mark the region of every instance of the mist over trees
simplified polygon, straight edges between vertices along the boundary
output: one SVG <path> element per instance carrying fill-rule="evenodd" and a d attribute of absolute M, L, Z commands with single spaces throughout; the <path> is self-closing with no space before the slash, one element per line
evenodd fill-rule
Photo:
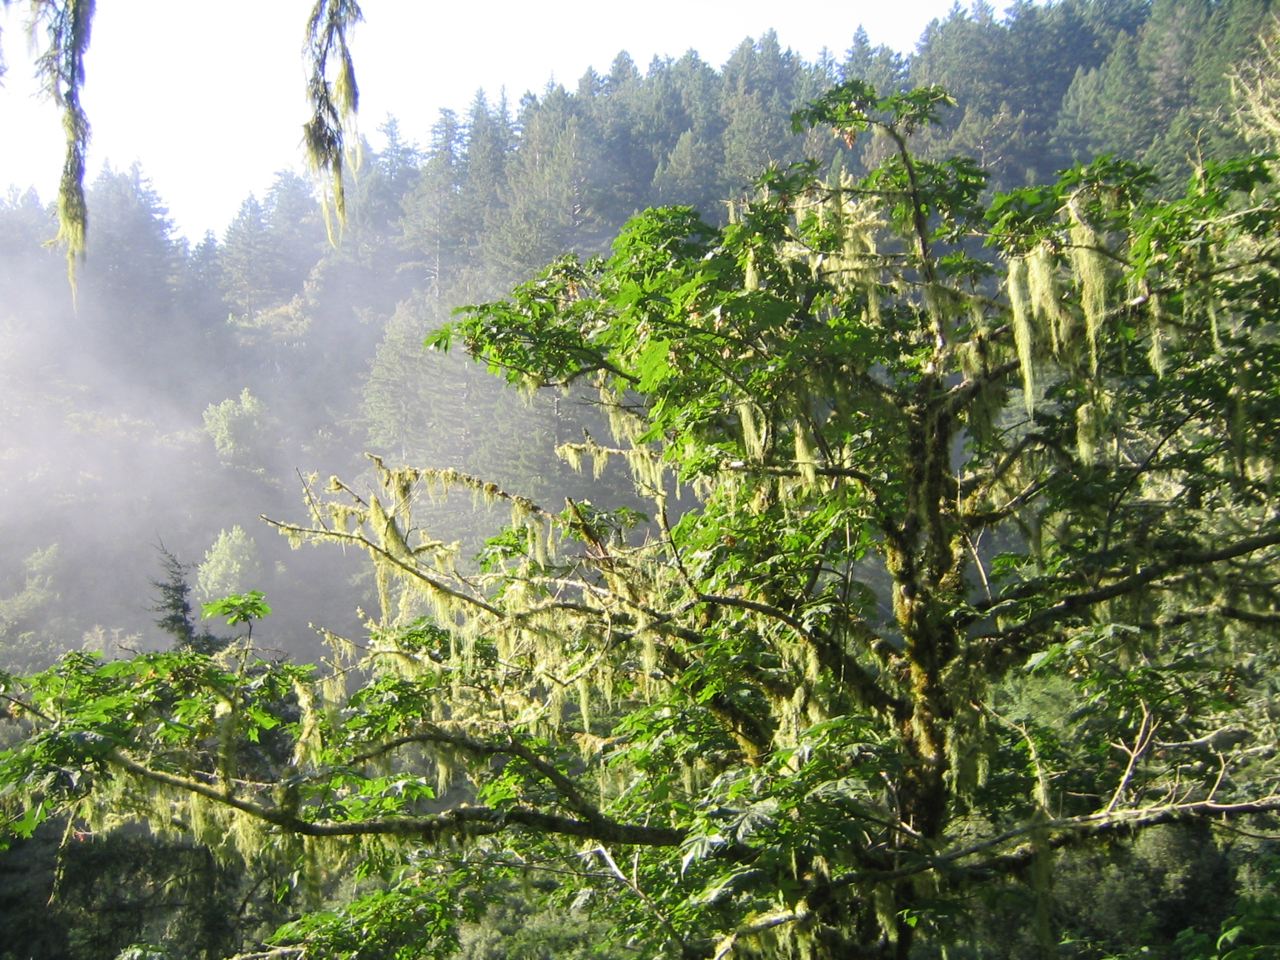
<path fill-rule="evenodd" d="M 43 816 L 14 806 L 23 790 L 65 813 L 0 858 L 0 869 L 30 882 L 0 902 L 37 957 L 112 957 L 143 941 L 173 956 L 535 956 L 550 941 L 567 957 L 594 941 L 606 955 L 969 957 L 1070 956 L 1261 957 L 1276 946 L 1275 748 L 1275 290 L 1274 67 L 1258 41 L 1276 29 L 1269 1 L 1067 0 L 952 9 L 905 54 L 872 45 L 860 29 L 809 63 L 770 34 L 743 41 L 718 68 L 691 52 L 638 65 L 623 51 L 601 72 L 512 101 L 491 91 L 412 133 L 389 117 L 341 175 L 345 217 L 332 243 L 313 180 L 282 170 L 264 197 L 246 196 L 222 237 L 181 240 L 142 168 L 104 169 L 86 184 L 92 231 L 71 299 L 55 209 L 17 187 L 0 202 L 0 422 L 3 432 L 0 668 L 16 718 L 6 732 L 6 816 L 28 835 Z M 839 86 L 847 100 L 793 126 L 792 115 Z M 1252 805 L 1259 818 L 1216 832 L 1212 812 Z M 882 197 L 927 199 L 919 221 Z M 230 596 L 217 619 L 200 621 L 200 604 Z M 8 681 L 62 663 L 43 683 Z M 152 825 L 112 832 L 132 812 Z"/>
<path fill-rule="evenodd" d="M 514 104 L 479 93 L 463 115 L 446 110 L 416 144 L 389 118 L 348 184 L 348 218 L 338 247 L 329 245 L 311 181 L 282 171 L 264 197 L 246 197 L 223 236 L 180 242 L 142 169 L 104 170 L 87 186 L 96 240 L 80 271 L 78 304 L 69 302 L 58 256 L 46 247 L 54 216 L 32 193 L 14 189 L 0 205 L 0 299 L 5 309 L 8 428 L 5 503 L 43 502 L 12 519 L 8 591 L 22 592 L 21 557 L 58 543 L 64 588 L 60 614 L 75 626 L 48 650 L 50 658 L 93 625 L 158 639 L 145 614 L 149 544 L 159 538 L 196 562 L 223 528 L 293 511 L 302 495 L 296 472 L 339 473 L 363 448 L 411 462 L 456 466 L 513 485 L 549 474 L 549 486 L 570 482 L 548 451 L 580 430 L 581 412 L 568 400 L 525 408 L 489 378 L 455 358 L 425 353 L 416 345 L 457 306 L 493 297 L 564 252 L 601 253 L 629 215 L 658 203 L 689 203 L 715 224 L 765 165 L 808 158 L 863 174 L 882 148 L 874 142 L 851 151 L 823 133 L 791 134 L 789 113 L 838 81 L 857 77 L 888 91 L 937 82 L 958 99 L 920 144 L 925 155 L 970 154 L 991 172 L 993 190 L 1042 181 L 1064 166 L 1107 150 L 1152 163 L 1170 190 L 1200 157 L 1241 146 L 1229 122 L 1226 69 L 1244 58 L 1270 6 L 1264 3 L 1107 3 L 1017 4 L 1003 20 L 982 3 L 932 23 L 910 56 L 872 45 L 859 30 L 842 52 L 808 64 L 769 35 L 742 43 L 718 70 L 692 52 L 639 67 L 621 52 L 603 75 L 590 71 L 571 89 L 557 84 Z M 316 573 L 269 581 L 285 648 L 314 651 L 305 623 L 345 617 L 300 583 Z M 305 562 L 270 543 L 267 571 Z"/>

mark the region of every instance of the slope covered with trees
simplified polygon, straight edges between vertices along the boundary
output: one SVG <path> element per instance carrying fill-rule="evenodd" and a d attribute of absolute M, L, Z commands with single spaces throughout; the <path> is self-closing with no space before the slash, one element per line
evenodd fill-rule
<path fill-rule="evenodd" d="M 1231 155 L 1241 142 L 1274 150 L 1274 71 L 1263 54 L 1231 84 L 1220 49 L 1250 49 L 1267 5 L 1076 3 L 952 12 L 905 59 L 856 37 L 844 63 L 805 64 L 769 36 L 743 45 L 719 72 L 690 55 L 640 71 L 628 60 L 510 108 L 479 97 L 464 121 L 445 112 L 421 151 L 392 124 L 347 192 L 343 242 L 330 249 L 304 182 L 284 173 L 264 202 L 248 199 L 223 240 L 178 244 L 139 171 L 107 173 L 89 190 L 113 249 L 83 264 L 79 314 L 19 278 L 63 268 L 30 244 L 52 220 L 30 196 L 5 205 L 8 330 L 48 366 L 5 400 L 15 425 L 52 410 L 60 429 L 174 479 L 135 508 L 209 549 L 191 583 L 284 596 L 336 631 L 321 667 L 261 655 L 297 630 L 272 626 L 260 597 L 242 592 L 217 606 L 246 635 L 198 644 L 169 528 L 157 611 L 177 650 L 108 660 L 74 652 L 45 674 L 5 680 L 11 747 L 0 756 L 10 827 L 25 835 L 53 816 L 93 845 L 122 819 L 140 818 L 195 864 L 206 849 L 249 870 L 203 876 L 207 898 L 325 903 L 250 949 L 282 915 L 266 908 L 209 933 L 204 955 L 363 956 L 483 955 L 486 941 L 464 926 L 521 882 L 573 909 L 578 934 L 642 955 L 985 956 L 1264 956 L 1275 944 L 1275 712 L 1277 196 L 1269 153 Z M 11 665 L 30 669 L 76 625 L 53 622 L 66 549 L 28 552 L 2 611 Z M 373 561 L 341 602 L 364 607 L 363 624 L 342 626 L 331 586 L 303 593 L 332 548 L 292 556 L 249 522 L 266 511 L 291 542 L 338 543 Z M 1136 84 L 1151 92 L 1158 133 L 1126 144 L 1150 169 L 1108 157 L 1029 184 L 1110 142 L 1100 117 L 1128 103 Z M 51 508 L 73 517 L 116 512 L 119 502 L 72 458 L 36 470 Z M 467 366 L 459 346 L 522 389 L 553 388 L 526 408 Z M 85 393 L 86 370 L 59 368 L 63 354 L 106 366 L 129 393 Z M 157 897 L 171 934 L 205 921 Z M 158 396 L 172 397 L 172 427 L 156 431 Z M 455 519 L 468 497 L 487 505 L 475 519 Z M 379 454 L 363 466 L 351 454 L 368 440 Z M 165 942 L 164 922 L 128 929 Z"/>
<path fill-rule="evenodd" d="M 555 86 L 514 106 L 479 95 L 463 115 L 444 111 L 420 148 L 391 120 L 345 192 L 347 217 L 340 245 L 331 247 L 308 181 L 283 171 L 263 198 L 248 197 L 222 237 L 181 242 L 142 170 L 103 171 L 86 189 L 98 243 L 78 269 L 79 309 L 72 309 L 56 254 L 42 245 L 56 230 L 56 215 L 29 193 L 13 192 L 0 206 L 0 301 L 5 327 L 6 503 L 42 502 L 38 521 L 14 517 L 3 596 L 19 596 L 26 583 L 20 560 L 57 543 L 59 564 L 46 572 L 67 622 L 49 656 L 95 627 L 155 643 L 145 596 L 158 540 L 197 564 L 222 530 L 240 524 L 265 551 L 263 588 L 276 599 L 279 645 L 299 653 L 311 646 L 307 622 L 347 623 L 350 603 L 329 603 L 335 576 L 321 555 L 291 554 L 256 526 L 258 513 L 288 514 L 298 502 L 297 472 L 352 475 L 365 448 L 408 462 L 458 466 L 513 487 L 547 478 L 543 500 L 567 482 L 575 497 L 587 494 L 546 451 L 581 432 L 584 406 L 570 398 L 524 405 L 455 358 L 424 354 L 415 344 L 460 305 L 495 297 L 563 252 L 602 254 L 629 215 L 657 203 L 688 203 L 717 225 L 763 166 L 808 157 L 862 176 L 884 153 L 872 140 L 849 148 L 822 131 L 791 133 L 788 113 L 840 80 L 865 79 L 886 91 L 939 82 L 958 99 L 915 144 L 923 156 L 972 155 L 990 174 L 989 190 L 1018 187 L 1106 149 L 1157 164 L 1158 190 L 1176 190 L 1197 159 L 1239 144 L 1225 69 L 1243 62 L 1270 12 L 1266 3 L 1069 3 L 1015 5 L 1002 20 L 980 5 L 934 22 L 909 57 L 873 45 L 858 31 L 843 55 L 807 63 L 769 35 L 742 43 L 719 70 L 690 54 L 638 67 L 624 54 L 571 89 Z M 238 435 L 227 428 L 247 389 L 256 407 Z M 1111 80 L 1125 56 L 1136 58 L 1128 81 Z M 1103 122 L 1140 103 L 1144 119 Z M 132 476 L 155 478 L 140 497 Z M 1162 98 L 1143 92 L 1158 87 L 1184 92 Z"/>

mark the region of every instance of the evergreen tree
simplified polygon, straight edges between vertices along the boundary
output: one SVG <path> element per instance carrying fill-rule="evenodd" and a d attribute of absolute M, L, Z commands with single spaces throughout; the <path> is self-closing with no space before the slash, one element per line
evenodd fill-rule
<path fill-rule="evenodd" d="M 708 144 L 718 142 L 722 137 L 726 121 L 722 107 L 725 85 L 724 77 L 699 58 L 695 52 L 689 51 L 671 66 L 671 77 L 680 97 L 687 124 L 682 129 L 692 130 L 699 139 Z M 705 162 L 714 167 L 719 164 L 722 154 L 714 152 L 705 157 Z"/>
<path fill-rule="evenodd" d="M 1100 64 L 1108 54 L 1116 38 L 1122 34 L 1135 35 L 1150 13 L 1150 0 L 1068 0 L 1069 5 L 1076 11 L 1086 25 L 1092 37 L 1095 49 L 1091 59 L 1084 64 L 1087 68 Z"/>
<path fill-rule="evenodd" d="M 472 102 L 465 126 L 465 164 L 459 201 L 460 219 L 463 231 L 457 241 L 470 265 L 467 283 L 477 297 L 491 293 L 489 274 L 493 272 L 489 265 L 480 266 L 486 237 L 503 222 L 509 198 L 505 187 L 515 139 L 514 126 L 504 94 L 496 105 L 491 106 L 481 90 Z"/>
<path fill-rule="evenodd" d="M 184 314 L 198 318 L 199 325 L 206 328 L 221 324 L 226 318 L 226 307 L 222 295 L 222 275 L 221 252 L 217 239 L 212 232 L 207 232 L 196 245 L 188 252 L 182 278 L 180 301 Z"/>
<path fill-rule="evenodd" d="M 83 348 L 90 345 L 97 359 L 140 384 L 165 390 L 183 384 L 196 331 L 179 316 L 176 298 L 182 271 L 184 251 L 172 237 L 172 226 L 162 202 L 137 164 L 124 173 L 105 168 L 88 190 L 88 200 L 95 212 L 95 229 L 99 240 L 79 271 L 77 299 L 77 326 L 82 350 L 80 359 L 87 359 Z"/>
<path fill-rule="evenodd" d="M 850 48 L 846 51 L 844 60 L 839 66 L 839 77 L 840 81 L 859 80 L 872 84 L 876 89 L 888 92 L 902 90 L 906 83 L 906 65 L 902 56 L 885 45 L 873 46 L 865 29 L 860 26 L 855 33 Z"/>
<path fill-rule="evenodd" d="M 799 57 L 791 50 L 782 48 L 776 31 L 768 30 L 756 41 L 744 40 L 732 53 L 722 69 L 723 83 L 727 91 L 759 94 L 763 104 L 786 116 L 795 105 L 801 102 L 804 92 L 802 88 L 803 67 Z"/>
<path fill-rule="evenodd" d="M 652 188 L 656 202 L 663 204 L 688 204 L 700 210 L 710 220 L 716 219 L 722 208 L 723 192 L 717 169 L 705 159 L 718 146 L 701 141 L 691 128 L 681 134 L 672 150 L 659 164 L 654 175 Z"/>
<path fill-rule="evenodd" d="M 7 385 L 8 402 L 12 404 L 29 389 L 38 389 L 41 378 L 37 373 L 47 361 L 68 354 L 78 339 L 78 331 L 73 329 L 74 315 L 67 298 L 51 292 L 61 290 L 65 282 L 65 263 L 46 243 L 56 230 L 56 218 L 51 210 L 42 205 L 34 189 L 23 191 L 13 188 L 0 202 L 0 330 L 4 331 L 5 345 L 0 348 L 0 359 Z"/>
<path fill-rule="evenodd" d="M 251 195 L 243 201 L 237 214 L 228 227 L 223 242 L 221 260 L 225 297 L 237 314 L 248 319 L 275 303 L 277 294 L 276 282 L 279 272 L 274 263 L 276 253 L 271 246 L 265 211 L 256 197 Z"/>
<path fill-rule="evenodd" d="M 1226 121 L 1232 109 L 1231 77 L 1239 68 L 1260 62 L 1264 56 L 1260 42 L 1274 24 L 1277 7 L 1271 0 L 1233 0 L 1233 2 L 1215 4 L 1204 30 L 1197 38 L 1194 61 L 1189 65 L 1191 106 L 1188 111 L 1195 142 L 1192 167 L 1207 157 L 1239 154 L 1247 148 L 1235 125 Z"/>
<path fill-rule="evenodd" d="M 647 189 L 654 175 L 657 159 L 653 142 L 647 139 L 642 121 L 643 83 L 641 76 L 630 56 L 623 52 L 615 57 L 597 92 L 580 105 L 580 114 L 586 121 L 583 132 L 598 143 L 599 147 L 589 172 L 600 216 L 612 228 L 646 205 L 649 199 Z"/>
<path fill-rule="evenodd" d="M 371 450 L 403 462 L 434 462 L 458 467 L 466 451 L 474 446 L 470 416 L 459 411 L 475 411 L 470 371 L 448 360 L 443 354 L 425 351 L 422 345 L 426 335 L 443 321 L 437 295 L 427 295 L 402 303 L 387 323 L 363 386 L 362 411 Z"/>
<path fill-rule="evenodd" d="M 53 277 L 48 257 L 39 255 L 47 249 L 46 242 L 56 227 L 52 212 L 43 205 L 34 189 L 20 190 L 14 186 L 0 203 L 0 287 L 6 294 L 2 299 L 5 310 L 17 315 L 20 300 L 36 300 L 42 288 L 50 288 Z"/>
<path fill-rule="evenodd" d="M 466 174 L 463 133 L 456 115 L 450 110 L 442 110 L 431 132 L 431 140 L 413 192 L 405 198 L 401 226 L 403 241 L 415 269 L 420 272 L 422 290 L 437 298 L 455 282 L 455 274 L 466 263 L 467 247 L 458 241 L 466 236 L 462 190 Z"/>
<path fill-rule="evenodd" d="M 150 581 L 152 586 L 158 593 L 153 611 L 161 615 L 154 621 L 160 629 L 173 638 L 175 645 L 180 649 L 194 647 L 196 632 L 189 599 L 190 587 L 187 579 L 188 567 L 179 561 L 176 556 L 160 544 L 158 548 L 161 555 L 161 564 L 164 574 L 163 579 Z"/>
<path fill-rule="evenodd" d="M 1274 17 L 1259 39 L 1258 55 L 1251 63 L 1240 65 L 1231 72 L 1230 80 L 1234 96 L 1233 124 L 1247 143 L 1276 153 L 1280 149 L 1280 16 Z"/>
<path fill-rule="evenodd" d="M 549 261 L 570 247 L 585 251 L 598 250 L 603 245 L 607 227 L 602 193 L 593 173 L 600 162 L 601 145 L 591 137 L 572 97 L 562 86 L 552 86 L 540 100 L 529 100 L 521 110 L 519 145 L 506 169 L 505 210 L 492 222 L 481 250 L 502 276 L 516 275 Z"/>
<path fill-rule="evenodd" d="M 1124 34 L 1118 40 L 1104 64 L 1095 70 L 1079 72 L 1065 96 L 1057 133 L 1074 158 L 1080 159 L 1109 149 L 1125 156 L 1136 157 L 1148 155 L 1162 127 L 1172 121 L 1172 117 L 1159 115 L 1151 106 L 1153 96 L 1148 76 L 1139 62 L 1139 40 Z"/>
<path fill-rule="evenodd" d="M 990 4 L 983 0 L 974 4 L 972 11 L 964 9 L 959 2 L 954 3 L 945 18 L 931 22 L 924 31 L 910 64 L 909 79 L 913 86 L 936 84 L 948 90 L 962 109 L 973 108 L 983 115 L 991 115 L 999 109 L 1001 98 L 997 82 L 1008 66 L 1004 57 L 1006 51 L 1001 27 Z"/>
<path fill-rule="evenodd" d="M 1149 88 L 1143 107 L 1166 124 L 1191 105 L 1192 72 L 1198 38 L 1206 33 L 1214 4 L 1209 0 L 1153 0 L 1150 15 L 1143 26 L 1137 51 L 1138 64 L 1146 75 Z"/>
<path fill-rule="evenodd" d="M 711 220 L 720 219 L 728 194 L 723 179 L 725 121 L 721 78 L 692 51 L 679 60 L 656 67 L 648 77 L 654 100 L 652 125 L 666 131 L 664 138 L 656 142 L 671 144 L 658 158 L 651 187 L 656 202 L 692 204 Z"/>
<path fill-rule="evenodd" d="M 373 156 L 372 170 L 364 175 L 363 190 L 360 201 L 361 216 L 372 232 L 382 235 L 393 234 L 402 214 L 402 204 L 417 183 L 423 158 L 416 144 L 403 140 L 398 121 L 389 115 L 379 129 L 385 140 L 385 146 Z"/>
<path fill-rule="evenodd" d="M 292 171 L 283 170 L 277 173 L 263 203 L 263 219 L 268 247 L 274 254 L 268 261 L 270 273 L 269 282 L 274 297 L 282 301 L 300 292 L 309 273 L 328 246 L 318 200 L 310 182 Z"/>
<path fill-rule="evenodd" d="M 101 237 L 91 260 L 87 257 L 82 282 L 86 306 L 100 304 L 98 311 L 102 323 L 110 323 L 114 309 L 128 302 L 134 314 L 130 319 L 136 328 L 139 320 L 157 322 L 167 319 L 173 308 L 173 286 L 178 266 L 178 252 L 167 210 L 137 164 L 124 173 L 105 167 L 89 189 L 88 199 L 95 212 L 95 228 Z"/>
<path fill-rule="evenodd" d="M 785 162 L 786 155 L 781 136 L 781 118 L 767 107 L 758 91 L 735 90 L 726 94 L 723 104 L 727 119 L 724 134 L 724 158 L 721 170 L 721 191 L 726 197 L 743 194 L 761 168 L 772 162 Z"/>
<path fill-rule="evenodd" d="M 691 122 L 673 74 L 674 61 L 670 58 L 660 58 L 655 56 L 639 86 L 632 108 L 635 136 L 653 162 L 655 171 L 659 160 L 671 150 L 681 133 L 690 127 Z"/>
<path fill-rule="evenodd" d="M 150 581 L 157 594 L 152 611 L 160 615 L 154 622 L 159 629 L 172 638 L 176 650 L 187 650 L 206 655 L 214 654 L 225 647 L 229 641 L 214 636 L 207 629 L 197 628 L 190 602 L 191 588 L 189 583 L 190 565 L 183 563 L 160 543 L 161 566 L 164 574 L 163 579 Z"/>
<path fill-rule="evenodd" d="M 806 92 L 799 60 L 790 50 L 782 51 L 775 31 L 767 31 L 757 43 L 748 40 L 739 45 L 724 66 L 722 110 L 724 114 L 722 189 L 726 196 L 740 193 L 761 168 L 771 162 L 785 164 L 800 157 L 800 143 L 791 133 L 788 121 L 790 111 L 801 103 Z"/>

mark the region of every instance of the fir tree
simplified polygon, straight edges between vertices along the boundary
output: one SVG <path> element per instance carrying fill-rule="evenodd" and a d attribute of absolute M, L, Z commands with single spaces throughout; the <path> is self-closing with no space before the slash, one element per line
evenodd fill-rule
<path fill-rule="evenodd" d="M 225 647 L 229 641 L 212 635 L 207 629 L 197 629 L 190 602 L 191 587 L 189 581 L 191 566 L 183 563 L 161 543 L 156 546 L 160 554 L 163 579 L 151 581 L 151 586 L 157 591 L 156 604 L 150 609 L 160 615 L 155 621 L 156 626 L 172 638 L 175 649 L 209 655 Z"/>

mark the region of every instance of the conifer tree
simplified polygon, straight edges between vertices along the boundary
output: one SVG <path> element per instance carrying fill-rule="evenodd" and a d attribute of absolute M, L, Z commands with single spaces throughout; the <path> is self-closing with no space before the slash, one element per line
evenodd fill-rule
<path fill-rule="evenodd" d="M 157 627 L 172 638 L 175 648 L 179 650 L 188 650 L 203 654 L 215 653 L 226 645 L 227 641 L 214 636 L 206 629 L 198 629 L 190 601 L 191 589 L 189 581 L 191 566 L 183 563 L 160 543 L 161 566 L 164 575 L 162 580 L 151 580 L 151 586 L 157 591 L 156 604 L 151 609 L 160 616 L 154 621 Z"/>
<path fill-rule="evenodd" d="M 873 46 L 865 29 L 861 27 L 855 32 L 851 45 L 845 53 L 845 58 L 839 68 L 841 81 L 862 80 L 885 92 L 901 90 L 905 83 L 905 64 L 901 55 L 884 45 Z"/>
<path fill-rule="evenodd" d="M 242 202 L 239 212 L 227 228 L 221 257 L 225 298 L 235 309 L 237 314 L 249 318 L 276 302 L 275 270 L 271 266 L 275 253 L 270 246 L 265 211 L 255 196 L 251 195 Z"/>
<path fill-rule="evenodd" d="M 458 242 L 469 231 L 464 222 L 462 190 L 466 174 L 463 135 L 456 115 L 450 110 L 442 110 L 431 131 L 431 140 L 413 193 L 405 198 L 401 227 L 403 240 L 422 276 L 420 289 L 437 299 L 456 282 L 455 274 L 466 258 L 466 247 Z"/>

